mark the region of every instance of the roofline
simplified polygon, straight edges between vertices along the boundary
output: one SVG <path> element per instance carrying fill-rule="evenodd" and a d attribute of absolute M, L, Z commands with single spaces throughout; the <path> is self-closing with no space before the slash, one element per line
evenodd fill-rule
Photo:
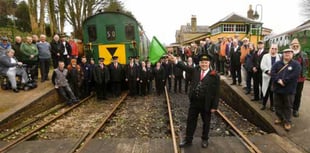
<path fill-rule="evenodd" d="M 84 23 L 92 18 L 102 14 L 120 14 L 128 17 L 134 20 L 134 22 L 135 20 L 140 29 L 144 31 L 143 28 L 135 17 L 132 16 L 122 12 L 116 11 L 103 11 L 105 12 L 101 12 L 88 17 L 82 22 L 82 27 L 84 24 Z"/>
<path fill-rule="evenodd" d="M 236 15 L 246 20 L 248 20 L 255 23 L 262 24 L 264 24 L 262 22 L 258 22 L 252 19 L 244 17 L 236 13 L 233 12 L 231 13 L 214 24 L 208 27 L 210 27 L 211 28 L 218 24 L 222 23 L 226 23 L 229 21 L 223 21 L 226 20 L 230 17 L 234 15 Z M 233 22 L 240 23 L 248 23 L 246 22 L 235 21 Z"/>
<path fill-rule="evenodd" d="M 282 35 L 291 33 L 302 30 L 306 28 L 310 28 L 310 23 L 308 24 L 307 24 L 300 26 L 297 27 L 286 31 L 279 34 L 273 35 L 275 36 L 270 36 L 270 39 L 277 37 Z"/>

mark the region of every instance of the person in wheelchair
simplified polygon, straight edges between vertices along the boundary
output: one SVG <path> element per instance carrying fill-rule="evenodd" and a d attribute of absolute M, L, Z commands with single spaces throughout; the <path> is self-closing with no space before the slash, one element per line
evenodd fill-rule
<path fill-rule="evenodd" d="M 14 55 L 15 51 L 12 49 L 8 49 L 5 56 L 1 56 L 0 59 L 0 74 L 6 76 L 10 82 L 12 90 L 17 93 L 19 91 L 17 87 L 16 78 L 16 76 L 21 76 L 21 89 L 28 81 L 28 77 L 26 72 L 22 67 L 23 63 L 18 61 L 15 57 Z"/>

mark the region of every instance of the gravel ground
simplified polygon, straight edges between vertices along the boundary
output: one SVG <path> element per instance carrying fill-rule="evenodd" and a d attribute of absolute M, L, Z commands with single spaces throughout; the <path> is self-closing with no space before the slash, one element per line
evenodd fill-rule
<path fill-rule="evenodd" d="M 151 94 L 143 97 L 139 96 L 135 97 L 127 97 L 120 107 L 105 126 L 101 130 L 95 137 L 100 139 L 113 137 L 116 138 L 170 138 L 168 115 L 166 103 L 164 95 L 158 96 L 155 94 Z M 118 99 L 114 98 L 103 101 L 97 101 L 96 98 L 92 98 L 87 102 L 79 107 L 40 131 L 35 139 L 54 139 L 77 138 L 81 137 L 85 133 L 95 128 L 96 125 L 106 116 L 116 103 Z M 184 132 L 186 128 L 187 113 L 189 105 L 189 101 L 187 95 L 183 93 L 169 93 L 174 121 L 176 133 L 180 133 L 176 136 L 184 136 Z M 261 135 L 266 133 L 252 124 L 234 110 L 224 103 L 220 103 L 219 108 L 245 135 Z M 209 136 L 231 136 L 230 132 L 230 128 L 218 115 L 212 114 L 210 133 Z M 34 127 L 27 127 L 16 133 L 12 136 L 5 140 L 13 140 Z M 201 134 L 202 120 L 199 118 L 195 136 L 200 138 Z M 52 115 L 51 115 L 43 119 L 48 120 Z M 62 109 L 58 111 L 65 111 Z"/>
<path fill-rule="evenodd" d="M 132 98 L 132 97 L 127 98 L 115 115 L 111 120 L 102 130 L 97 136 L 99 138 L 107 138 L 111 137 L 122 138 L 139 138 L 143 137 L 148 138 L 164 138 L 169 137 L 168 132 L 168 127 L 167 108 L 164 95 L 158 96 L 150 95 L 146 95 L 148 96 Z"/>
<path fill-rule="evenodd" d="M 82 135 L 92 129 L 95 129 L 95 127 L 109 112 L 115 105 L 117 99 L 111 99 L 104 101 L 97 101 L 96 98 L 93 98 L 81 106 L 75 109 L 60 119 L 59 119 L 48 126 L 44 129 L 42 129 L 37 137 L 39 139 L 55 139 L 74 138 L 78 138 L 82 136 Z"/>
<path fill-rule="evenodd" d="M 175 93 L 171 93 L 173 94 L 170 94 L 175 123 L 176 128 L 175 128 L 177 133 L 180 133 L 181 137 L 185 135 L 186 125 L 187 115 L 189 104 L 188 96 L 185 94 Z M 229 118 L 244 134 L 249 135 L 260 135 L 265 133 L 266 132 L 260 130 L 260 128 L 256 127 L 256 126 L 249 122 L 242 116 L 230 107 L 224 103 L 221 102 L 219 105 L 219 110 L 221 110 L 225 115 L 229 117 Z M 226 124 L 220 116 L 216 114 L 212 114 L 209 136 L 231 136 L 230 132 L 229 132 L 231 128 Z M 202 121 L 200 117 L 199 115 L 198 123 L 194 137 L 200 137 L 202 132 Z"/>

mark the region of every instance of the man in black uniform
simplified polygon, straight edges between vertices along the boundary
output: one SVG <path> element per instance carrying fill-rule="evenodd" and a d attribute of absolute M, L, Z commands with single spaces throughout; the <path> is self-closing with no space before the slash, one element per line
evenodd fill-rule
<path fill-rule="evenodd" d="M 118 56 L 114 56 L 112 57 L 113 61 L 109 66 L 110 73 L 110 77 L 111 75 L 110 80 L 111 82 L 113 95 L 116 97 L 119 97 L 121 93 L 121 84 L 123 77 L 124 79 L 123 74 L 123 70 L 122 66 L 118 61 Z"/>
<path fill-rule="evenodd" d="M 257 101 L 261 99 L 262 95 L 260 90 L 259 87 L 262 86 L 262 71 L 260 67 L 261 61 L 263 57 L 268 51 L 264 49 L 264 43 L 261 41 L 258 42 L 258 47 L 257 52 L 256 50 L 252 56 L 253 68 L 252 67 L 253 74 L 253 80 L 254 98 L 250 100 L 255 101 Z"/>
<path fill-rule="evenodd" d="M 137 83 L 139 80 L 139 71 L 138 66 L 134 63 L 134 59 L 131 57 L 129 57 L 129 63 L 126 65 L 125 70 L 125 80 L 128 84 L 129 91 L 129 95 L 135 97 L 137 93 L 136 94 L 137 88 Z"/>
<path fill-rule="evenodd" d="M 96 93 L 98 101 L 99 100 L 107 100 L 106 95 L 106 86 L 109 80 L 110 80 L 110 76 L 109 72 L 108 67 L 105 66 L 104 62 L 104 58 L 100 58 L 99 60 L 99 64 L 96 66 L 95 67 L 93 72 L 93 76 L 96 88 Z"/>
<path fill-rule="evenodd" d="M 187 124 L 186 135 L 185 139 L 181 142 L 179 146 L 183 147 L 191 145 L 193 137 L 197 124 L 198 115 L 200 114 L 203 122 L 202 142 L 201 144 L 204 149 L 208 146 L 208 138 L 210 126 L 211 114 L 217 110 L 219 98 L 219 94 L 220 80 L 219 76 L 215 70 L 211 70 L 209 58 L 205 55 L 201 55 L 199 63 L 200 68 L 195 68 L 186 66 L 183 62 L 177 62 L 175 57 L 169 54 L 169 59 L 174 62 L 177 63 L 177 67 L 179 67 L 187 72 L 192 72 L 192 78 L 193 78 L 191 87 L 189 95 L 190 105 L 188 113 Z"/>

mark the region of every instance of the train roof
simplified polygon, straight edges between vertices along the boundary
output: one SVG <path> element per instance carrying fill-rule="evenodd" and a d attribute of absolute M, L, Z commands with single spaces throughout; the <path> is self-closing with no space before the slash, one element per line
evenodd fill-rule
<path fill-rule="evenodd" d="M 125 13 L 117 11 L 103 11 L 105 12 L 100 12 L 91 16 L 87 17 L 83 22 L 83 26 L 84 24 L 84 23 L 91 19 L 92 18 L 93 18 L 99 15 L 108 14 L 120 14 L 128 17 L 132 19 L 137 22 L 137 23 L 142 30 L 143 28 L 142 27 L 136 18 L 131 15 L 129 15 Z"/>
<path fill-rule="evenodd" d="M 310 29 L 310 20 L 308 20 L 305 22 L 293 29 L 288 30 L 288 31 L 275 35 L 270 37 L 270 39 L 285 35 L 287 35 L 303 30 Z"/>

